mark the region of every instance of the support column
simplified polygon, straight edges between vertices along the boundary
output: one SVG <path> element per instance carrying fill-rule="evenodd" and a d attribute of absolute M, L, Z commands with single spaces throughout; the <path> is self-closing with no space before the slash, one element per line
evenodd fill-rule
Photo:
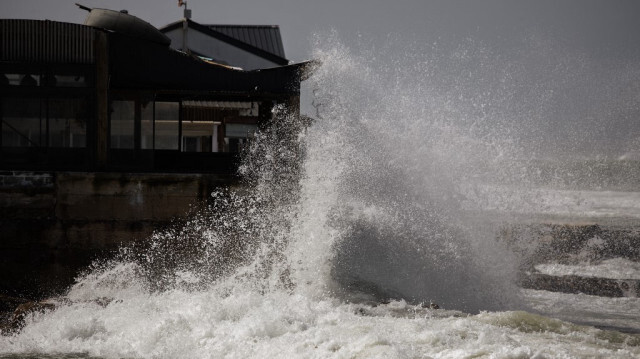
<path fill-rule="evenodd" d="M 106 33 L 100 31 L 96 33 L 95 46 L 96 74 L 96 134 L 94 147 L 95 151 L 95 159 L 97 168 L 102 169 L 107 166 L 108 158 L 109 125 L 108 100 L 109 74 L 109 62 L 108 39 Z"/>

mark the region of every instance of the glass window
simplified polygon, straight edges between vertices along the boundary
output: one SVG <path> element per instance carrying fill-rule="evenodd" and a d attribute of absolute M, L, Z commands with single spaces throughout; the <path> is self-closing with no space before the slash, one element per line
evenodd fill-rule
<path fill-rule="evenodd" d="M 185 152 L 212 152 L 212 140 L 214 133 L 214 121 L 184 121 L 183 118 L 182 127 L 183 143 L 182 150 Z"/>
<path fill-rule="evenodd" d="M 124 149 L 134 149 L 134 135 L 135 113 L 135 101 L 112 101 L 111 106 L 110 128 L 111 138 L 111 148 Z"/>
<path fill-rule="evenodd" d="M 183 152 L 202 152 L 201 149 L 201 138 L 199 137 L 194 137 L 191 136 L 187 137 L 183 137 L 183 144 L 182 148 Z"/>
<path fill-rule="evenodd" d="M 87 77 L 83 75 L 55 75 L 53 81 L 54 82 L 49 84 L 52 86 L 65 87 L 87 87 L 88 85 Z"/>
<path fill-rule="evenodd" d="M 212 141 L 212 152 L 219 152 L 220 150 L 219 146 L 221 145 L 219 141 L 219 137 L 221 133 L 220 128 L 221 124 L 217 122 L 214 122 L 213 128 Z"/>
<path fill-rule="evenodd" d="M 86 124 L 87 120 L 86 101 L 83 99 L 49 99 L 49 147 L 72 147 L 79 148 L 86 147 Z"/>
<path fill-rule="evenodd" d="M 253 124 L 240 124 L 228 123 L 225 127 L 225 136 L 229 138 L 252 138 L 257 130 L 257 125 Z"/>
<path fill-rule="evenodd" d="M 46 130 L 45 115 L 45 100 L 37 98 L 2 98 L 2 147 L 38 147 L 43 145 L 43 138 Z"/>
<path fill-rule="evenodd" d="M 31 74 L 24 74 L 10 73 L 3 76 L 6 78 L 1 81 L 6 85 L 15 86 L 40 86 L 40 76 Z"/>
<path fill-rule="evenodd" d="M 141 107 L 141 149 L 153 149 L 153 101 L 147 102 L 142 102 Z"/>
<path fill-rule="evenodd" d="M 155 107 L 155 117 L 156 122 L 155 135 L 155 149 L 168 149 L 177 150 L 179 147 L 179 102 L 156 102 Z"/>

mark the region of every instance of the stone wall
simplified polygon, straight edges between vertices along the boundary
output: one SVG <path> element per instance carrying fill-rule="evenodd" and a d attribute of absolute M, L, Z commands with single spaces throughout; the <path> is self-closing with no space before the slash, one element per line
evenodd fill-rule
<path fill-rule="evenodd" d="M 216 187 L 234 185 L 234 181 L 228 177 L 214 175 L 190 174 L 69 173 L 65 172 L 45 173 L 0 172 L 0 293 L 37 298 L 59 293 L 72 283 L 75 276 L 95 259 L 108 256 L 124 244 L 147 237 L 155 230 L 168 225 L 173 219 L 184 217 L 192 205 L 206 201 Z"/>

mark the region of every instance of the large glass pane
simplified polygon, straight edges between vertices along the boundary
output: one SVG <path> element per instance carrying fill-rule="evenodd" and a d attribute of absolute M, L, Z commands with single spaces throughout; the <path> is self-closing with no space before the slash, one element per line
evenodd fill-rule
<path fill-rule="evenodd" d="M 141 105 L 141 149 L 153 149 L 153 101 L 143 102 Z"/>
<path fill-rule="evenodd" d="M 111 138 L 111 148 L 122 149 L 134 149 L 134 135 L 135 113 L 135 101 L 112 101 L 111 108 L 111 120 L 110 124 Z"/>
<path fill-rule="evenodd" d="M 253 124 L 243 124 L 229 123 L 226 124 L 225 133 L 226 137 L 231 138 L 252 138 L 257 131 L 257 125 Z"/>
<path fill-rule="evenodd" d="M 45 115 L 45 100 L 37 98 L 2 98 L 2 147 L 38 147 L 43 145 L 43 138 L 46 130 Z"/>
<path fill-rule="evenodd" d="M 225 150 L 228 152 L 240 152 L 247 144 L 248 138 L 253 138 L 257 130 L 257 125 L 253 124 L 249 124 L 227 123 L 225 126 Z"/>
<path fill-rule="evenodd" d="M 38 75 L 26 74 L 10 73 L 4 75 L 5 79 L 2 80 L 4 83 L 6 78 L 6 85 L 15 86 L 24 86 L 28 87 L 33 86 L 40 86 L 40 76 Z"/>
<path fill-rule="evenodd" d="M 66 87 L 88 87 L 88 81 L 86 75 L 55 75 L 55 76 L 50 84 L 51 86 Z"/>
<path fill-rule="evenodd" d="M 155 137 L 155 149 L 170 149 L 177 150 L 179 143 L 179 102 L 156 102 L 155 107 L 156 122 Z"/>
<path fill-rule="evenodd" d="M 182 125 L 183 145 L 182 150 L 185 152 L 212 152 L 212 140 L 214 132 L 214 121 L 184 121 L 183 119 Z"/>
<path fill-rule="evenodd" d="M 87 105 L 85 99 L 49 99 L 49 147 L 73 147 L 77 148 L 86 147 L 86 139 Z"/>

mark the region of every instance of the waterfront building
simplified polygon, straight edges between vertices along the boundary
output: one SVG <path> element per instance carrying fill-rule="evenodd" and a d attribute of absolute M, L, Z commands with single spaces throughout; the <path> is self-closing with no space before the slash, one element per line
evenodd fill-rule
<path fill-rule="evenodd" d="M 285 65 L 289 62 L 275 54 L 268 54 L 279 61 L 254 63 L 272 67 L 247 71 L 235 68 L 244 63 L 233 61 L 222 52 L 213 54 L 207 52 L 203 56 L 222 57 L 234 68 L 191 54 L 172 49 L 170 38 L 129 14 L 109 10 L 93 9 L 87 21 L 112 28 L 33 20 L 0 20 L 0 114 L 1 118 L 0 165 L 3 169 L 50 170 L 115 170 L 233 173 L 233 156 L 262 122 L 269 121 L 273 105 L 285 104 L 295 111 L 299 105 L 300 75 L 306 64 Z M 195 30 L 204 27 L 189 20 L 194 46 L 199 33 Z M 118 27 L 118 20 L 127 24 L 134 22 L 135 26 L 123 29 Z M 279 46 L 278 54 L 283 55 L 279 35 L 273 42 Z M 241 49 L 251 48 L 258 52 L 268 52 L 248 44 Z M 108 21 L 92 20 L 93 15 L 107 17 Z M 171 36 L 173 24 L 164 29 Z M 269 32 L 255 28 L 255 34 Z M 249 59 L 251 51 L 244 53 Z"/>
<path fill-rule="evenodd" d="M 283 105 L 295 112 L 299 111 L 300 82 L 309 64 L 289 64 L 285 58 L 277 28 L 253 29 L 253 33 L 278 35 L 269 43 L 245 43 L 224 29 L 208 27 L 187 20 L 195 48 L 183 51 L 177 49 L 171 24 L 161 32 L 146 22 L 125 12 L 80 7 L 90 12 L 84 25 L 51 21 L 0 19 L 0 252 L 0 292 L 22 295 L 40 295 L 58 290 L 71 282 L 78 270 L 95 258 L 129 241 L 145 237 L 185 213 L 194 203 L 208 199 L 214 187 L 235 184 L 237 154 L 259 128 L 270 123 L 274 106 Z M 199 46 L 199 29 L 215 41 L 231 45 L 226 51 L 211 53 Z M 273 54 L 267 46 L 277 45 Z"/>

